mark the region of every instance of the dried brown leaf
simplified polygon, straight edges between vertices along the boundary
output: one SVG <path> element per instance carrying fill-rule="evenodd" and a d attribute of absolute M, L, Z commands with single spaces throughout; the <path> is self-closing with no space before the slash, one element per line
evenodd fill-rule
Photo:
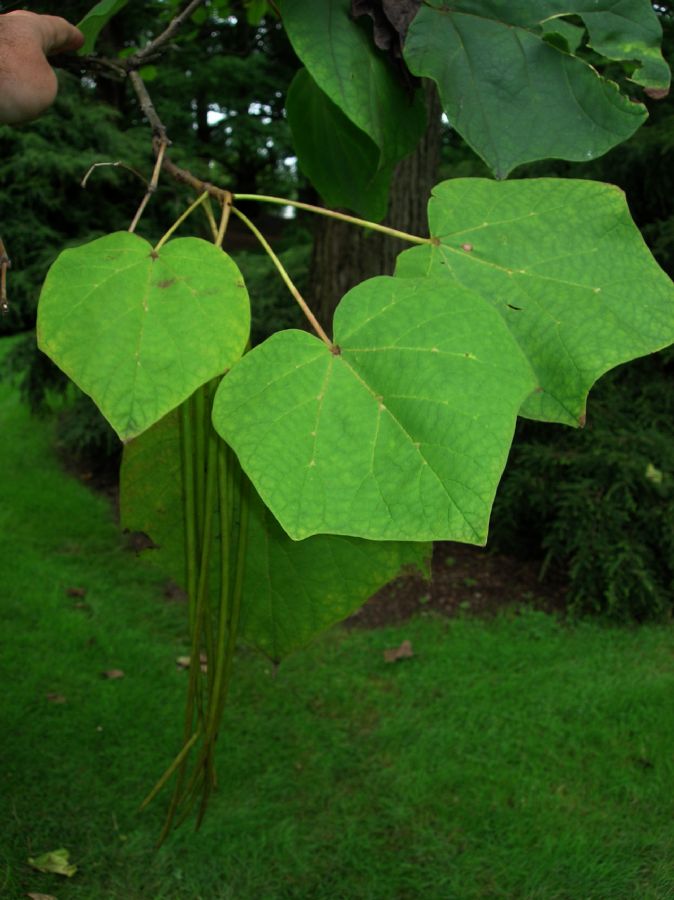
<path fill-rule="evenodd" d="M 398 647 L 384 650 L 384 658 L 387 663 L 394 663 L 403 659 L 414 657 L 414 654 L 410 640 L 404 640 Z"/>
<path fill-rule="evenodd" d="M 191 656 L 180 656 L 176 658 L 176 664 L 179 668 L 186 669 L 190 667 L 191 660 Z M 200 667 L 202 672 L 207 672 L 207 655 L 204 653 L 200 653 Z"/>
<path fill-rule="evenodd" d="M 158 549 L 158 545 L 145 533 L 140 531 L 135 532 L 126 532 L 126 548 L 138 554 L 145 550 Z"/>
<path fill-rule="evenodd" d="M 45 695 L 47 700 L 48 701 L 55 704 L 63 704 L 67 703 L 66 697 L 58 693 L 54 693 L 50 692 Z"/>
<path fill-rule="evenodd" d="M 669 88 L 652 88 L 646 87 L 643 92 L 652 99 L 655 100 L 661 100 L 666 98 L 669 94 Z"/>
<path fill-rule="evenodd" d="M 182 602 L 187 602 L 188 598 L 186 591 L 173 581 L 169 580 L 165 583 L 163 592 L 165 598 L 170 601 L 184 603 Z"/>
<path fill-rule="evenodd" d="M 110 669 L 102 673 L 102 677 L 111 680 L 116 680 L 121 679 L 125 677 L 124 671 L 120 669 Z"/>

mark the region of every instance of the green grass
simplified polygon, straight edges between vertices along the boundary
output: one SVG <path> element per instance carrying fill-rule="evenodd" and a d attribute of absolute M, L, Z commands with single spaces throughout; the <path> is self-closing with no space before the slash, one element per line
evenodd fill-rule
<path fill-rule="evenodd" d="M 422 617 L 400 627 L 348 633 L 339 629 L 283 664 L 275 679 L 266 660 L 243 650 L 223 731 L 219 763 L 222 785 L 200 833 L 184 826 L 156 853 L 152 847 L 162 821 L 162 801 L 138 815 L 137 804 L 178 748 L 185 676 L 173 663 L 184 650 L 183 607 L 163 599 L 160 580 L 121 546 L 107 502 L 61 472 L 49 452 L 49 424 L 31 419 L 6 386 L 0 386 L 0 585 L 0 897 L 20 898 L 30 891 L 55 895 L 60 900 L 198 900 L 357 900 L 505 898 L 646 899 L 674 897 L 674 662 L 672 626 L 619 631 L 588 623 L 569 628 L 537 612 L 505 616 L 489 622 Z M 34 872 L 26 858 L 64 846 L 80 869 L 71 880 Z M 382 650 L 410 638 L 417 655 L 396 665 L 384 664 Z M 88 609 L 77 609 L 66 588 L 86 587 Z M 106 681 L 99 673 L 112 667 L 125 670 L 124 680 Z M 59 706 L 44 699 L 48 692 L 63 694 L 68 702 Z"/>

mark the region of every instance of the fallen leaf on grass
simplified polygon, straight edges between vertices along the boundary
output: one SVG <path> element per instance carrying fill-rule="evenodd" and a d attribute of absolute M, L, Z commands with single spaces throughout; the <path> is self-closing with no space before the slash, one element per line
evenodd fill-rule
<path fill-rule="evenodd" d="M 32 900 L 58 900 L 55 896 L 42 893 L 28 893 L 26 896 Z"/>
<path fill-rule="evenodd" d="M 187 592 L 174 582 L 170 580 L 164 584 L 164 596 L 167 600 L 182 603 L 187 602 L 188 598 Z"/>
<path fill-rule="evenodd" d="M 61 875 L 67 877 L 72 877 L 77 871 L 77 866 L 69 863 L 69 851 L 63 848 L 46 853 L 34 858 L 28 858 L 28 864 L 33 868 L 44 873 L 51 873 Z"/>
<path fill-rule="evenodd" d="M 179 669 L 189 669 L 191 661 L 191 656 L 180 656 L 176 658 L 176 664 Z M 203 673 L 207 672 L 207 658 L 206 654 L 202 653 L 200 655 L 200 668 Z"/>
<path fill-rule="evenodd" d="M 66 697 L 60 694 L 56 693 L 48 693 L 45 695 L 47 700 L 48 701 L 55 704 L 63 704 L 67 703 Z"/>
<path fill-rule="evenodd" d="M 124 671 L 120 669 L 110 669 L 102 673 L 102 677 L 111 680 L 116 680 L 121 679 L 125 677 Z"/>
<path fill-rule="evenodd" d="M 399 647 L 384 650 L 384 658 L 387 663 L 393 663 L 406 658 L 410 658 L 414 656 L 414 654 L 410 640 L 404 640 Z"/>
<path fill-rule="evenodd" d="M 159 549 L 157 544 L 145 533 L 140 531 L 134 532 L 125 532 L 125 543 L 127 549 L 138 554 L 146 550 Z"/>
<path fill-rule="evenodd" d="M 69 587 L 66 592 L 67 596 L 72 597 L 82 598 L 86 596 L 87 589 L 82 587 Z"/>

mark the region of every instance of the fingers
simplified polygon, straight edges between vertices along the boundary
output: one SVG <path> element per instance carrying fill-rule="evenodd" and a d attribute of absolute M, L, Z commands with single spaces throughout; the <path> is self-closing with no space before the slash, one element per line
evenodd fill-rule
<path fill-rule="evenodd" d="M 32 120 L 41 114 L 55 99 L 57 88 L 57 79 L 47 60 L 47 55 L 76 49 L 82 45 L 84 38 L 76 28 L 60 17 L 39 15 L 22 10 L 0 15 L 0 123 L 17 124 Z"/>
<path fill-rule="evenodd" d="M 61 17 L 48 15 L 40 15 L 39 18 L 43 36 L 43 52 L 47 55 L 76 51 L 84 44 L 84 35 L 74 26 Z"/>
<path fill-rule="evenodd" d="M 61 17 L 57 16 L 37 14 L 22 10 L 18 10 L 6 14 L 2 17 L 9 21 L 5 24 L 19 27 L 25 40 L 31 40 L 38 44 L 45 56 L 66 52 L 72 52 L 77 50 L 84 44 L 84 36 L 77 28 Z"/>

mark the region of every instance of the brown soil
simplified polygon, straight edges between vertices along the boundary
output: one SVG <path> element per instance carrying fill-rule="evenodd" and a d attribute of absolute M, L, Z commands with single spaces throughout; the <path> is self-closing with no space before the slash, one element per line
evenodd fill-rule
<path fill-rule="evenodd" d="M 390 583 L 370 599 L 363 608 L 348 620 L 348 626 L 371 628 L 401 622 L 422 611 L 432 611 L 448 616 L 464 613 L 481 616 L 490 616 L 507 607 L 516 607 L 524 604 L 550 612 L 563 610 L 566 592 L 563 579 L 559 573 L 548 574 L 545 581 L 539 581 L 540 562 L 520 560 L 464 544 L 442 542 L 435 545 L 430 582 L 419 576 L 403 576 Z"/>

